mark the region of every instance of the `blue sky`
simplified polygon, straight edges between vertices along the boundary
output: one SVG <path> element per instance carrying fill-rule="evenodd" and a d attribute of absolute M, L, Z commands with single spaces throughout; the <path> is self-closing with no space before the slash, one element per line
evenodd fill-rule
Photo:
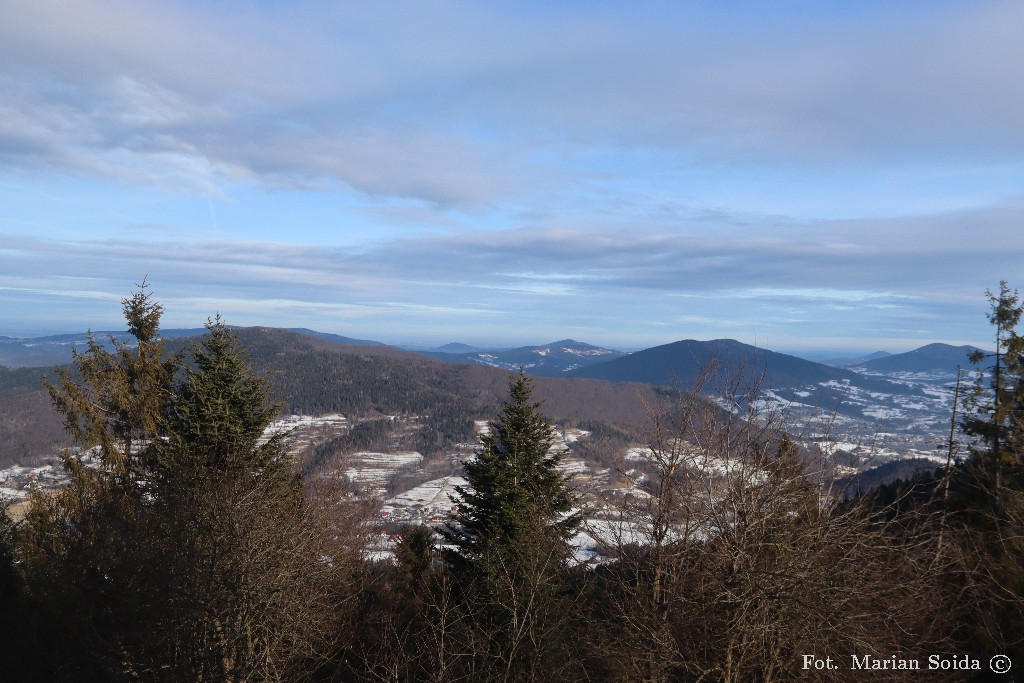
<path fill-rule="evenodd" d="M 540 343 L 568 337 L 621 348 L 639 348 L 686 338 L 733 338 L 775 349 L 906 350 L 933 341 L 984 343 L 989 337 L 983 292 L 1003 279 L 1024 288 L 1024 4 L 1013 2 L 428 2 L 197 2 L 6 0 L 0 6 L 0 335 L 118 327 L 121 301 L 144 276 L 166 309 L 165 326 L 192 328 L 219 311 L 229 323 L 303 327 L 395 343 Z"/>

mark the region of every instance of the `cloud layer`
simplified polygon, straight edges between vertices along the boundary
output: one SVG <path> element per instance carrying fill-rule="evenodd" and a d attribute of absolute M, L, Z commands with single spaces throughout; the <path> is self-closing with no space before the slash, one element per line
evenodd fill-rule
<path fill-rule="evenodd" d="M 315 326 L 387 339 L 540 341 L 550 335 L 637 346 L 688 336 L 773 335 L 783 345 L 910 345 L 916 340 L 977 340 L 984 327 L 982 291 L 1004 278 L 1021 281 L 1024 153 L 1024 45 L 1018 38 L 1024 10 L 1018 3 L 785 3 L 741 8 L 731 3 L 649 3 L 587 7 L 572 3 L 197 3 L 10 0 L 0 10 L 0 293 L 11 330 L 111 318 L 110 304 L 145 274 L 186 317 L 230 308 L 242 322 Z"/>

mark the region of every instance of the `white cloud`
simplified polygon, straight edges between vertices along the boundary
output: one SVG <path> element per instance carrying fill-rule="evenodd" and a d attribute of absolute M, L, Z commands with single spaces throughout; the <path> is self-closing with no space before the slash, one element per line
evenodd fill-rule
<path fill-rule="evenodd" d="M 781 4 L 776 16 L 692 4 L 652 3 L 642 11 L 620 8 L 596 10 L 454 3 L 402 3 L 345 8 L 315 2 L 257 9 L 241 4 L 190 7 L 153 2 L 10 0 L 0 12 L 5 134 L 0 156 L 9 167 L 36 166 L 206 192 L 226 178 L 250 176 L 280 187 L 334 181 L 373 195 L 415 198 L 446 207 L 492 202 L 552 182 L 578 182 L 580 175 L 559 170 L 552 160 L 576 144 L 626 149 L 654 145 L 706 164 L 802 163 L 830 165 L 904 162 L 922 155 L 952 160 L 1017 158 L 1024 146 L 1024 87 L 1014 68 L 1024 57 L 1015 29 L 1024 17 L 1024 9 L 1010 2 L 881 9 L 859 15 L 835 7 L 807 13 Z"/>
<path fill-rule="evenodd" d="M 628 344 L 628 335 L 672 341 L 661 335 L 718 337 L 725 331 L 760 330 L 778 340 L 836 334 L 893 336 L 893 329 L 926 329 L 931 339 L 966 339 L 965 330 L 984 330 L 982 291 L 1004 276 L 1016 282 L 1024 256 L 1024 243 L 1011 228 L 1024 220 L 1024 208 L 1008 206 L 992 211 L 907 219 L 807 224 L 777 222 L 778 236 L 753 237 L 724 229 L 691 236 L 684 221 L 672 233 L 632 226 L 595 232 L 588 227 L 551 231 L 533 228 L 449 234 L 418 234 L 354 248 L 192 237 L 186 239 L 52 240 L 6 235 L 3 240 L 10 265 L 0 271 L 0 287 L 60 299 L 67 286 L 53 285 L 50 264 L 60 260 L 62 277 L 80 280 L 82 292 L 105 292 L 109 300 L 121 296 L 146 274 L 160 297 L 202 319 L 216 309 L 242 318 L 240 324 L 321 325 L 332 331 L 373 338 L 413 333 L 425 326 L 456 333 L 480 317 L 518 322 L 491 332 L 521 335 L 532 329 L 605 331 L 618 330 L 617 343 Z M 338 329 L 341 319 L 362 327 Z M 727 228 L 737 222 L 725 215 L 721 224 Z"/>
<path fill-rule="evenodd" d="M 746 296 L 728 322 L 747 316 L 768 328 L 840 307 L 864 330 L 869 308 L 892 330 L 901 315 L 922 330 L 948 312 L 976 308 L 980 291 L 1001 277 L 1020 278 L 1024 133 L 1024 45 L 1017 36 L 1024 8 L 1014 3 L 776 3 L 769 6 L 660 2 L 599 7 L 548 3 L 170 3 L 151 0 L 9 0 L 0 5 L 0 172 L 30 186 L 32 196 L 49 194 L 67 178 L 101 189 L 52 221 L 27 197 L 4 207 L 0 230 L 7 233 L 0 282 L 10 290 L 60 298 L 54 277 L 100 278 L 84 290 L 121 294 L 146 272 L 189 306 L 204 306 L 217 296 L 245 307 L 246 314 L 344 315 L 375 310 L 362 320 L 423 321 L 465 309 L 585 329 L 722 320 L 721 297 Z M 314 217 L 278 198 L 310 189 L 339 199 Z M 201 199 L 201 214 L 161 215 L 160 192 Z M 256 194 L 260 208 L 231 212 L 231 204 Z M 134 200 L 123 216 L 108 207 Z M 208 197 L 228 200 L 215 213 Z"/>

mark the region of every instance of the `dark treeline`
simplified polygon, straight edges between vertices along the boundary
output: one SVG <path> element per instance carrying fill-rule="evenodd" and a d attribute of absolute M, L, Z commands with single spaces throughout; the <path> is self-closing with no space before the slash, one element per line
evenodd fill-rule
<path fill-rule="evenodd" d="M 0 644 L 5 676 L 23 681 L 604 681 L 990 680 L 990 658 L 1004 654 L 1023 667 L 1024 540 L 1024 342 L 1015 331 L 1022 307 L 1005 284 L 991 297 L 996 357 L 976 359 L 991 369 L 966 396 L 959 428 L 974 444 L 959 465 L 855 495 L 839 490 L 822 455 L 801 449 L 786 436 L 783 416 L 765 412 L 725 413 L 702 396 L 702 378 L 689 390 L 644 394 L 638 401 L 650 454 L 643 461 L 617 462 L 608 455 L 633 442 L 634 415 L 619 429 L 551 401 L 590 435 L 588 454 L 616 469 L 623 488 L 581 517 L 581 494 L 561 472 L 555 433 L 540 406 L 550 388 L 523 375 L 473 383 L 426 363 L 411 375 L 398 372 L 385 352 L 346 366 L 313 344 L 300 352 L 324 361 L 291 365 L 293 337 L 245 345 L 245 335 L 212 321 L 207 335 L 180 354 L 166 347 L 157 334 L 161 308 L 142 290 L 123 302 L 134 345 L 92 346 L 75 356 L 75 372 L 54 374 L 48 392 L 77 445 L 99 448 L 98 468 L 65 457 L 71 484 L 56 493 L 36 492 L 26 518 L 0 517 L 0 602 L 6 610 Z M 450 413 L 454 435 L 489 405 L 491 428 L 462 472 L 470 484 L 458 492 L 457 514 L 438 528 L 405 527 L 391 563 L 371 558 L 372 510 L 321 468 L 296 468 L 283 437 L 259 438 L 281 405 L 360 414 L 363 421 L 311 459 L 327 459 L 346 449 L 419 438 L 401 419 L 386 419 L 404 391 L 422 420 Z M 582 530 L 599 542 L 602 563 L 579 557 L 572 538 Z M 748 388 L 726 383 L 730 404 L 752 406 Z M 857 669 L 872 663 L 918 665 L 927 672 Z M 359 393 L 329 393 L 350 379 Z"/>

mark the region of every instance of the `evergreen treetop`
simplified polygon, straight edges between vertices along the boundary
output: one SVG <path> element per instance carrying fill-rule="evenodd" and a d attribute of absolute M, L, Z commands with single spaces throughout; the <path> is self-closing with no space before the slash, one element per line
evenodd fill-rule
<path fill-rule="evenodd" d="M 82 448 L 98 447 L 103 465 L 122 483 L 145 475 L 144 450 L 157 434 L 172 388 L 174 377 L 181 355 L 165 356 L 164 341 L 159 337 L 159 322 L 163 309 L 146 290 L 147 286 L 144 281 L 135 293 L 122 301 L 128 332 L 136 339 L 134 344 L 109 337 L 114 352 L 109 351 L 90 334 L 86 352 L 73 351 L 73 363 L 82 381 L 77 383 L 66 370 L 57 368 L 57 383 L 46 382 L 54 406 L 64 416 L 66 430 Z M 65 459 L 65 466 L 74 470 L 77 461 Z"/>
<path fill-rule="evenodd" d="M 248 356 L 240 346 L 236 335 L 218 316 L 206 324 L 208 332 L 198 343 L 192 342 L 191 358 L 194 367 L 185 368 L 184 378 L 173 393 L 167 421 L 167 439 L 159 449 L 164 455 L 171 454 L 182 465 L 220 470 L 237 469 L 258 472 L 272 464 L 291 468 L 283 442 L 284 434 L 275 434 L 261 442 L 264 432 L 278 413 L 280 406 L 271 401 L 271 391 L 266 381 L 254 374 Z"/>

